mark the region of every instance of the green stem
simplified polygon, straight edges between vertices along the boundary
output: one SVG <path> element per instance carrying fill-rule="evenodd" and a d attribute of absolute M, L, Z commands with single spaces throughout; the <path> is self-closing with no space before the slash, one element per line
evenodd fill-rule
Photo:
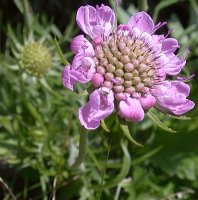
<path fill-rule="evenodd" d="M 4 190 L 6 192 L 11 196 L 12 200 L 16 200 L 16 198 L 14 194 L 13 194 L 11 190 L 1 177 L 0 178 L 0 185 Z"/>
<path fill-rule="evenodd" d="M 118 5 L 116 1 L 115 2 L 114 6 L 115 20 L 114 31 L 116 32 L 118 24 Z"/>
<path fill-rule="evenodd" d="M 139 10 L 143 11 L 147 11 L 148 9 L 148 4 L 147 0 L 138 0 L 138 6 Z"/>
<path fill-rule="evenodd" d="M 76 160 L 71 166 L 70 168 L 76 168 L 84 161 L 86 154 L 87 140 L 88 134 L 86 133 L 82 133 L 80 134 L 79 145 L 79 152 L 78 156 Z"/>
<path fill-rule="evenodd" d="M 102 189 L 103 184 L 104 180 L 104 177 L 106 173 L 107 163 L 109 156 L 111 148 L 112 140 L 112 139 L 111 137 L 109 144 L 109 146 L 106 159 L 103 172 L 102 177 L 101 184 L 100 185 L 99 192 L 97 198 L 97 200 L 100 200 Z"/>

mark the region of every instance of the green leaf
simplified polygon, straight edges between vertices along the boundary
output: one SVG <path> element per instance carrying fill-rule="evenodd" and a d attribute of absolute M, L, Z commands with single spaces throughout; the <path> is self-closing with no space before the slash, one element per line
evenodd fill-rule
<path fill-rule="evenodd" d="M 161 121 L 160 120 L 150 109 L 147 113 L 147 116 L 155 123 L 162 129 L 168 132 L 174 133 L 178 132 L 168 127 Z"/>
<path fill-rule="evenodd" d="M 21 13 L 22 15 L 24 13 L 23 8 L 22 1 L 20 0 L 14 0 L 14 2 L 16 6 L 19 10 Z"/>
<path fill-rule="evenodd" d="M 13 129 L 11 121 L 12 120 L 8 117 L 4 116 L 0 116 L 0 126 L 3 126 L 9 133 L 13 133 Z"/>
<path fill-rule="evenodd" d="M 180 0 L 165 0 L 163 1 L 162 1 L 159 3 L 158 4 L 155 8 L 153 17 L 154 21 L 155 23 L 157 19 L 160 11 L 164 8 L 169 6 L 178 2 Z"/>
<path fill-rule="evenodd" d="M 166 116 L 173 118 L 173 119 L 184 120 L 191 120 L 191 118 L 190 117 L 182 116 L 175 116 L 167 114 L 169 115 Z"/>
<path fill-rule="evenodd" d="M 110 132 L 110 131 L 107 126 L 104 120 L 101 120 L 101 126 L 106 132 Z"/>
<path fill-rule="evenodd" d="M 65 65 L 69 64 L 69 62 L 65 59 L 62 51 L 59 45 L 57 40 L 55 39 L 57 38 L 54 38 L 54 42 L 57 52 L 58 53 L 62 63 Z"/>
<path fill-rule="evenodd" d="M 134 144 L 138 146 L 144 146 L 139 143 L 134 139 L 133 138 L 130 133 L 128 126 L 125 121 L 124 122 L 122 118 L 120 125 L 121 128 L 126 137 Z"/>
<path fill-rule="evenodd" d="M 89 94 L 87 90 L 85 90 L 81 93 L 78 93 L 74 91 L 73 93 L 78 97 L 85 96 L 87 96 Z"/>

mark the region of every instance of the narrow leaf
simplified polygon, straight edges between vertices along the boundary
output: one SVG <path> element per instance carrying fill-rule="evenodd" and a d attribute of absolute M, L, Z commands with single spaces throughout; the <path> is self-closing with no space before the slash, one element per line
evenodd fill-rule
<path fill-rule="evenodd" d="M 106 132 L 110 132 L 110 131 L 107 126 L 104 120 L 101 120 L 101 126 Z"/>
<path fill-rule="evenodd" d="M 21 0 L 14 0 L 14 2 L 16 6 L 19 10 L 22 15 L 24 11 L 23 10 L 23 6 Z"/>
<path fill-rule="evenodd" d="M 160 120 L 150 109 L 147 113 L 147 116 L 155 123 L 162 129 L 168 132 L 174 133 L 178 132 L 168 127 L 161 121 Z"/>
<path fill-rule="evenodd" d="M 58 53 L 62 63 L 65 65 L 69 64 L 69 62 L 65 59 L 62 51 L 59 45 L 57 40 L 55 39 L 57 38 L 54 38 L 54 42 L 57 52 Z"/>
<path fill-rule="evenodd" d="M 191 118 L 190 117 L 182 116 L 176 116 L 170 115 L 168 114 L 167 116 L 175 119 L 182 120 L 191 120 Z"/>
<path fill-rule="evenodd" d="M 134 139 L 133 138 L 131 135 L 127 124 L 125 124 L 121 123 L 120 126 L 123 132 L 128 139 L 134 144 L 138 146 L 144 146 L 139 143 Z"/>
<path fill-rule="evenodd" d="M 89 94 L 87 90 L 84 90 L 84 91 L 80 93 L 74 92 L 73 93 L 78 97 L 85 96 Z"/>

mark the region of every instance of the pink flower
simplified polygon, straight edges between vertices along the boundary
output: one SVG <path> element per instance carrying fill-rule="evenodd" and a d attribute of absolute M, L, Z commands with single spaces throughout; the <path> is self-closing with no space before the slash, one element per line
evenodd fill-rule
<path fill-rule="evenodd" d="M 190 89 L 189 86 L 175 76 L 179 74 L 186 62 L 184 58 L 180 58 L 175 52 L 180 48 L 178 41 L 174 38 L 167 38 L 169 34 L 165 35 L 156 35 L 155 31 L 167 23 L 162 21 L 155 25 L 151 17 L 145 12 L 138 12 L 130 18 L 128 23 L 119 25 L 117 30 L 114 30 L 115 24 L 115 14 L 111 8 L 105 5 L 93 7 L 88 5 L 78 8 L 76 19 L 78 25 L 85 34 L 90 37 L 90 42 L 82 35 L 75 37 L 71 43 L 71 49 L 75 55 L 72 64 L 65 67 L 62 74 L 62 78 L 64 86 L 71 90 L 75 84 L 79 82 L 84 84 L 88 82 L 92 85 L 93 92 L 89 95 L 89 100 L 84 106 L 79 109 L 79 118 L 82 125 L 88 129 L 94 129 L 98 127 L 101 119 L 104 119 L 112 113 L 115 105 L 116 109 L 121 117 L 131 121 L 139 122 L 143 120 L 145 114 L 150 108 L 155 107 L 160 110 L 174 115 L 181 115 L 194 108 L 194 103 L 186 98 L 189 96 Z M 171 75 L 171 80 L 177 79 L 173 81 L 168 80 Z"/>
<path fill-rule="evenodd" d="M 100 124 L 100 120 L 104 119 L 105 118 L 113 112 L 114 108 L 114 96 L 112 91 L 107 88 L 103 87 L 96 90 L 92 93 L 90 95 L 89 100 L 84 106 L 79 109 L 79 118 L 82 125 L 87 129 L 93 129 L 97 128 Z"/>

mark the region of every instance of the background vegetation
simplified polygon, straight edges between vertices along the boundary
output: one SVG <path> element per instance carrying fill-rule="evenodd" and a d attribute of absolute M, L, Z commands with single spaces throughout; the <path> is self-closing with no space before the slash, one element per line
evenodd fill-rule
<path fill-rule="evenodd" d="M 76 169 L 69 167 L 75 160 L 79 148 L 78 143 L 80 134 L 86 134 L 79 124 L 77 113 L 78 107 L 86 102 L 86 96 L 78 95 L 67 90 L 62 86 L 61 79 L 62 64 L 54 43 L 55 36 L 66 58 L 69 62 L 73 58 L 69 48 L 71 38 L 80 32 L 75 23 L 75 13 L 80 5 L 101 3 L 113 5 L 113 2 L 101 1 L 76 1 L 50 0 L 46 1 L 34 0 L 30 1 L 22 0 L 0 0 L 0 78 L 1 82 L 0 89 L 0 199 L 22 199 L 93 200 L 98 198 L 102 178 L 104 174 L 103 186 L 101 190 L 101 199 L 110 200 L 174 200 L 179 199 L 198 200 L 198 150 L 197 146 L 198 136 L 198 107 L 186 115 L 191 118 L 176 119 L 160 113 L 156 113 L 162 124 L 172 128 L 178 133 L 169 133 L 163 130 L 147 117 L 139 124 L 128 123 L 130 130 L 137 141 L 145 146 L 139 147 L 127 141 L 120 128 L 115 115 L 110 116 L 106 122 L 110 130 L 109 134 L 101 128 L 88 133 L 87 154 L 83 163 Z M 181 46 L 181 55 L 187 46 L 190 50 L 186 66 L 181 74 L 187 77 L 198 72 L 198 4 L 196 0 L 162 0 L 160 1 L 148 1 L 149 7 L 148 11 L 155 21 L 168 21 L 168 26 L 162 28 L 160 33 L 165 33 L 172 28 L 171 36 L 177 38 Z M 24 46 L 31 41 L 39 42 L 47 48 L 51 56 L 51 67 L 48 73 L 40 77 L 36 77 L 21 69 L 21 53 Z M 122 23 L 127 22 L 128 18 L 139 10 L 137 1 L 123 0 L 118 12 L 118 21 Z M 196 76 L 189 83 L 192 91 L 190 97 L 196 104 L 198 97 L 198 80 Z M 82 93 L 84 89 L 79 85 L 77 89 L 77 93 Z M 107 161 L 107 154 L 110 149 L 109 156 Z"/>

